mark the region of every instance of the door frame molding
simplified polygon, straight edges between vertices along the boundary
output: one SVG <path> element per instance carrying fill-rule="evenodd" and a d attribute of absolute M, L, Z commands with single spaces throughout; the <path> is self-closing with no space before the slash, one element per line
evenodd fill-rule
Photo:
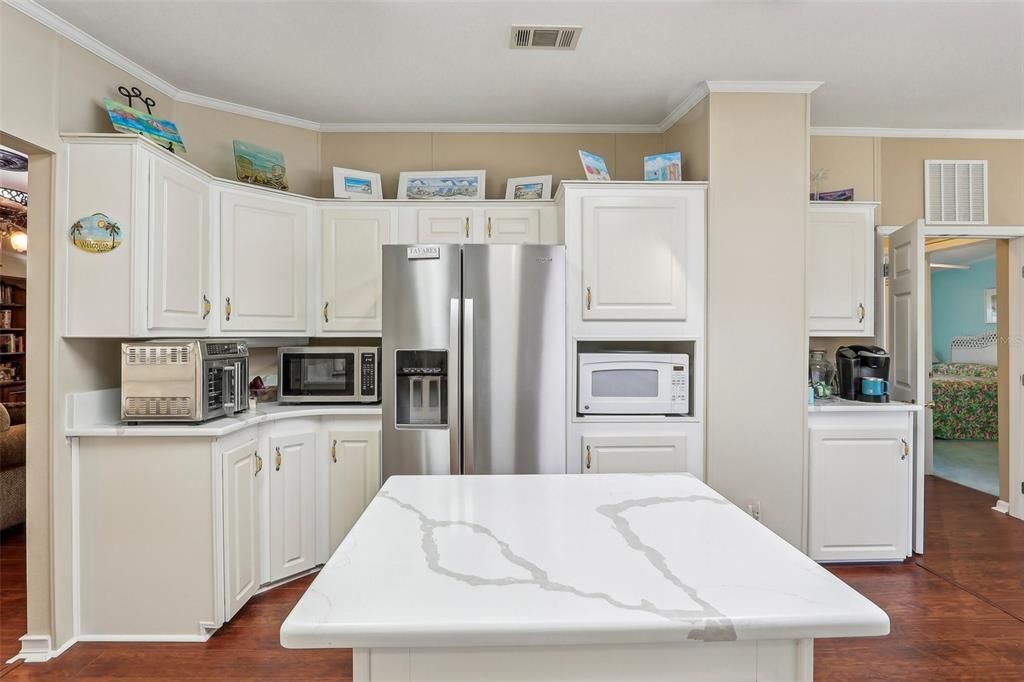
<path fill-rule="evenodd" d="M 1009 344 L 1009 372 L 1011 390 L 1008 398 L 1008 408 L 1011 414 L 1024 413 L 1024 379 L 1015 381 L 1012 377 L 1024 377 L 1024 225 L 996 226 L 958 225 L 927 225 L 923 220 L 919 220 L 922 238 L 939 237 L 982 239 L 1003 239 L 1009 241 L 1009 279 L 1007 295 L 1011 312 L 1009 323 L 1009 339 L 1017 342 Z M 995 508 L 999 511 L 1008 511 L 1009 515 L 1024 521 L 1024 491 L 1014 483 L 1024 482 L 1024 419 L 1009 419 L 1009 500 L 999 500 L 1008 506 L 1008 510 L 1004 510 L 999 502 Z M 886 238 L 902 226 L 880 226 L 875 229 L 879 237 Z M 1022 272 L 1022 277 L 1012 276 L 1016 272 Z"/>

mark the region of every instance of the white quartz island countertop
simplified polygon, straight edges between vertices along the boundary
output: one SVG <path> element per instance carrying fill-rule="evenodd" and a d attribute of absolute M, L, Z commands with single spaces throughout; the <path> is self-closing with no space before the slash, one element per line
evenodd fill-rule
<path fill-rule="evenodd" d="M 697 479 L 687 474 L 390 477 L 281 627 L 281 643 L 288 648 L 477 647 L 693 643 L 883 635 L 889 633 L 889 619 L 883 611 Z"/>

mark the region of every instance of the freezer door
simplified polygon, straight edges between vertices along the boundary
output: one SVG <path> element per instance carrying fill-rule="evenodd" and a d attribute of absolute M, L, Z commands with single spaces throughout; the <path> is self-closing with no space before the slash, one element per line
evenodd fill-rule
<path fill-rule="evenodd" d="M 441 474 L 460 473 L 459 388 L 461 252 L 458 245 L 384 245 L 383 250 L 382 365 L 382 481 L 392 475 Z M 440 415 L 433 401 L 444 399 L 445 413 Z"/>
<path fill-rule="evenodd" d="M 464 245 L 463 250 L 463 421 L 463 471 L 468 474 L 497 474 L 564 473 L 566 469 L 565 436 L 565 246 L 513 245 Z"/>

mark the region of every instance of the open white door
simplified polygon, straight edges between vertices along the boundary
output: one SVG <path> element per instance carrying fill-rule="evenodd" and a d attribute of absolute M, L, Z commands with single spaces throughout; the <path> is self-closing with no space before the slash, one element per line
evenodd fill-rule
<path fill-rule="evenodd" d="M 917 220 L 890 234 L 890 272 L 889 305 L 891 345 L 889 350 L 891 357 L 890 387 L 892 399 L 926 406 L 928 383 L 926 368 L 929 358 L 926 347 L 926 269 L 923 221 Z M 931 422 L 931 411 L 925 409 L 917 413 L 915 438 L 913 528 L 913 550 L 922 554 L 924 535 L 924 470 L 923 455 L 928 431 L 925 426 Z"/>
<path fill-rule="evenodd" d="M 1008 398 L 1009 420 L 1008 504 L 1010 515 L 1024 521 L 1024 349 L 1019 341 L 1009 344 L 1009 383 L 1010 389 Z M 1024 339 L 1024 238 L 1018 237 L 1009 241 L 1009 284 L 1007 294 L 1008 323 L 1009 339 L 1014 340 Z"/>

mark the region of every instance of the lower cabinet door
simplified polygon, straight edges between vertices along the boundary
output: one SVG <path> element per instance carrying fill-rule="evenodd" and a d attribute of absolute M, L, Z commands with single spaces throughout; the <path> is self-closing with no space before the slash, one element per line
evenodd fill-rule
<path fill-rule="evenodd" d="M 329 552 L 333 553 L 353 526 L 380 487 L 380 431 L 351 431 L 330 431 L 328 435 L 329 444 Z"/>
<path fill-rule="evenodd" d="M 250 440 L 222 454 L 224 497 L 224 554 L 226 587 L 225 592 L 225 619 L 230 619 L 243 606 L 259 587 L 259 521 L 257 501 L 258 478 L 264 475 L 262 459 L 258 453 L 256 440 Z"/>
<path fill-rule="evenodd" d="M 315 433 L 275 437 L 269 440 L 269 460 L 266 464 L 269 471 L 270 577 L 271 581 L 279 580 L 311 568 L 315 565 Z"/>
<path fill-rule="evenodd" d="M 908 554 L 910 537 L 911 472 L 913 447 L 910 434 L 903 430 L 887 428 L 812 428 L 810 432 L 808 537 L 810 558 L 825 561 L 853 561 L 904 560 Z"/>
<path fill-rule="evenodd" d="M 582 472 L 587 473 L 640 473 L 687 472 L 687 436 L 681 435 L 595 436 L 582 437 Z"/>

